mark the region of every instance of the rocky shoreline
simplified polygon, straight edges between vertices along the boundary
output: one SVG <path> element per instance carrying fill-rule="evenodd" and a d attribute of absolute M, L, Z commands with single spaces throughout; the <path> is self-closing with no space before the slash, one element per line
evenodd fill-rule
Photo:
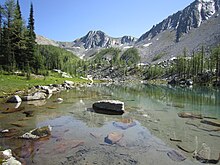
<path fill-rule="evenodd" d="M 60 84 L 51 84 L 43 86 L 39 85 L 35 86 L 31 88 L 27 91 L 18 91 L 5 97 L 7 103 L 19 103 L 23 101 L 32 101 L 49 99 L 52 95 L 58 93 L 62 91 L 69 90 L 74 88 L 78 88 L 91 85 L 90 83 L 86 84 L 79 84 L 72 82 L 74 81 L 65 80 L 64 83 Z M 61 101 L 59 98 L 57 101 Z"/>

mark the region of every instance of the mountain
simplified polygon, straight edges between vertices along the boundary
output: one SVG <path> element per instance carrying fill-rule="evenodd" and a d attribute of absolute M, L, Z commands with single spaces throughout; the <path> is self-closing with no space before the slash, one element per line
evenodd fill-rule
<path fill-rule="evenodd" d="M 109 36 L 103 32 L 101 31 L 89 31 L 85 36 L 76 40 L 72 43 L 72 46 L 79 47 L 84 47 L 85 49 L 100 48 L 106 48 L 116 46 L 120 46 L 122 44 L 132 44 L 137 40 L 133 37 L 129 36 L 124 36 L 120 38 L 114 38 Z"/>
<path fill-rule="evenodd" d="M 101 31 L 89 31 L 86 35 L 72 42 L 58 42 L 59 46 L 72 52 L 75 54 L 76 54 L 82 58 L 85 57 L 89 57 L 93 55 L 99 51 L 99 49 L 113 47 L 118 47 L 123 48 L 127 46 L 132 46 L 138 40 L 134 37 L 130 36 L 125 36 L 117 38 L 111 37 L 109 36 L 105 33 Z"/>
<path fill-rule="evenodd" d="M 154 26 L 147 32 L 141 36 L 138 40 L 138 42 L 144 40 L 149 37 L 153 38 L 154 37 L 158 34 L 162 32 L 167 30 L 172 29 L 176 31 L 176 41 L 180 41 L 179 40 L 182 35 L 182 34 L 187 33 L 192 29 L 190 28 L 197 28 L 206 20 L 207 20 L 219 10 L 220 6 L 220 0 L 196 0 L 183 10 L 176 13 L 170 16 L 155 26 Z"/>
<path fill-rule="evenodd" d="M 133 37 L 129 36 L 125 36 L 117 38 L 111 37 L 101 31 L 90 31 L 84 36 L 72 42 L 58 42 L 43 38 L 38 39 L 37 42 L 41 44 L 52 44 L 68 50 L 81 57 L 89 57 L 97 53 L 100 49 L 112 47 L 116 47 L 123 50 L 132 47 L 134 47 L 138 49 L 142 58 L 142 62 L 153 62 L 153 63 L 168 59 L 172 57 L 177 56 L 182 54 L 184 48 L 186 48 L 189 56 L 194 51 L 198 51 L 203 46 L 208 49 L 220 43 L 220 0 L 196 0 L 184 9 L 173 14 L 169 16 L 161 22 L 154 26 L 148 31 L 142 35 L 137 39 Z M 161 58 L 155 58 L 155 56 L 159 57 Z"/>
<path fill-rule="evenodd" d="M 152 59 L 156 56 L 160 54 L 162 60 L 176 56 L 182 54 L 184 48 L 186 48 L 189 55 L 194 51 L 198 51 L 203 45 L 207 48 L 215 46 L 220 43 L 220 18 L 219 14 L 220 4 L 220 0 L 196 0 L 184 9 L 168 17 L 158 24 L 154 26 L 148 31 L 141 36 L 136 42 L 135 46 L 138 47 L 142 55 L 143 60 L 147 60 L 152 62 Z"/>

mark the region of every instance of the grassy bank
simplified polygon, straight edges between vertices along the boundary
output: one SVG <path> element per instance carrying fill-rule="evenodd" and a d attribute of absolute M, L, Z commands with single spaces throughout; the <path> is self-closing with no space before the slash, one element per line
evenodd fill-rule
<path fill-rule="evenodd" d="M 8 75 L 0 74 L 0 97 L 3 97 L 14 93 L 17 91 L 22 90 L 26 90 L 31 87 L 38 85 L 58 84 L 62 84 L 65 80 L 69 80 L 74 82 L 77 83 L 84 83 L 88 82 L 88 81 L 78 78 L 62 78 L 57 75 L 54 74 L 49 76 L 43 77 L 45 76 L 40 76 L 32 75 L 29 81 L 25 76 L 12 75 Z"/>

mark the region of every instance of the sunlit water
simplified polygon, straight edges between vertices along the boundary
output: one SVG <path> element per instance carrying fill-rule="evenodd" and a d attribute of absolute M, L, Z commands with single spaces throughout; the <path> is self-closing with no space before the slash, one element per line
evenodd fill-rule
<path fill-rule="evenodd" d="M 177 148 L 177 144 L 191 151 L 199 150 L 204 142 L 210 149 L 210 159 L 217 159 L 220 151 L 220 144 L 219 146 L 220 135 L 220 131 L 209 131 L 217 127 L 210 126 L 200 123 L 200 119 L 185 119 L 178 117 L 177 112 L 193 112 L 208 117 L 220 118 L 220 93 L 217 89 L 201 88 L 178 88 L 163 86 L 132 85 L 126 84 L 120 86 L 112 85 L 97 85 L 87 88 L 79 88 L 59 93 L 45 101 L 31 102 L 24 102 L 19 106 L 24 106 L 25 110 L 19 112 L 8 114 L 0 114 L 0 130 L 14 128 L 19 131 L 20 135 L 34 128 L 48 125 L 52 125 L 52 134 L 48 139 L 41 141 L 31 141 L 14 138 L 0 138 L 0 146 L 5 149 L 9 148 L 14 149 L 18 148 L 20 156 L 24 159 L 27 164 L 53 164 L 57 165 L 62 164 L 142 164 L 144 165 L 149 164 L 161 165 L 170 164 L 201 164 L 193 158 L 192 153 L 185 152 Z M 94 102 L 103 99 L 116 99 L 125 102 L 126 113 L 121 116 L 112 116 L 94 113 L 89 110 Z M 111 132 L 121 133 L 123 136 L 121 140 L 113 145 L 106 143 L 105 138 Z M 167 155 L 174 150 L 188 158 L 183 161 L 174 160 Z M 29 110 L 34 110 L 34 116 L 27 118 L 22 112 Z M 0 109 L 3 110 L 10 106 L 16 106 L 12 104 L 1 104 Z M 61 103 L 53 102 L 60 97 L 65 100 Z M 172 142 L 169 138 L 179 139 L 183 142 Z M 15 123 L 24 127 L 18 127 L 11 125 Z"/>

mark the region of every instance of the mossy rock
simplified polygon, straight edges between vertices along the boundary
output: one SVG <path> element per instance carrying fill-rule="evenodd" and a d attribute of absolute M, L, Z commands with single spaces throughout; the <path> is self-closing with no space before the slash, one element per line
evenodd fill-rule
<path fill-rule="evenodd" d="M 49 127 L 47 126 L 43 126 L 45 127 L 38 128 L 33 131 L 32 134 L 38 136 L 39 137 L 43 137 L 47 136 L 51 134 L 51 131 Z"/>

